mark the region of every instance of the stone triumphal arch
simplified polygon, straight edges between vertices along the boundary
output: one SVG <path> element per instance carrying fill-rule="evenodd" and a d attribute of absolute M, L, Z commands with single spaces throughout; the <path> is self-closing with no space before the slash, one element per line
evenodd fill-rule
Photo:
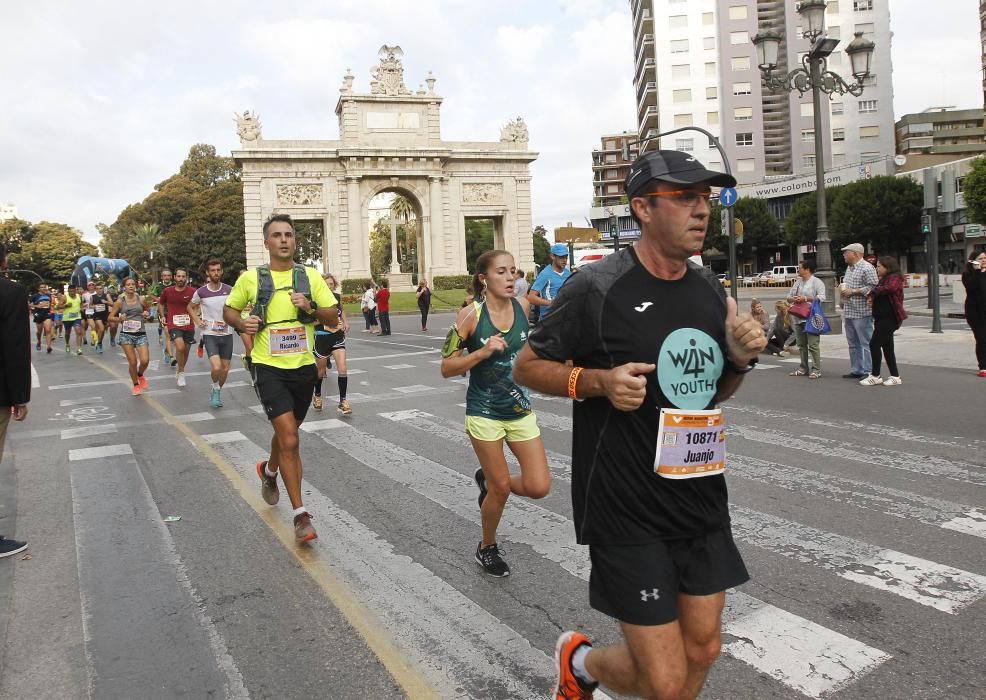
<path fill-rule="evenodd" d="M 383 46 L 379 53 L 379 63 L 372 69 L 369 94 L 355 93 L 351 71 L 344 76 L 336 109 L 341 139 L 332 141 L 266 140 L 257 114 L 236 115 L 241 146 L 231 154 L 242 168 L 247 265 L 257 265 L 267 261 L 262 241 L 262 222 L 272 213 L 290 213 L 296 220 L 321 222 L 325 232 L 322 267 L 344 279 L 370 277 L 369 201 L 382 192 L 396 192 L 406 197 L 417 210 L 422 273 L 428 278 L 466 273 L 465 221 L 470 218 L 493 219 L 495 245 L 513 252 L 520 267 L 533 270 L 530 163 L 538 156 L 528 148 L 528 129 L 520 117 L 503 126 L 499 141 L 446 142 L 440 136 L 440 109 L 443 99 L 435 93 L 431 72 L 416 92 L 405 87 L 400 46 Z M 392 288 L 407 288 L 412 276 L 390 274 Z"/>

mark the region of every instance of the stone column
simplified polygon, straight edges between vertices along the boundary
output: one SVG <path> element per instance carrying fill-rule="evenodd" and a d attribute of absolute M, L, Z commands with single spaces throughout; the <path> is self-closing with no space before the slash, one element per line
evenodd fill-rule
<path fill-rule="evenodd" d="M 362 230 L 362 217 L 360 193 L 360 178 L 356 176 L 347 176 L 347 195 L 348 231 L 350 258 L 350 266 L 346 273 L 347 278 L 364 277 L 369 277 L 369 259 L 367 238 Z"/>
<path fill-rule="evenodd" d="M 447 233 L 444 229 L 442 176 L 429 176 L 430 184 L 429 202 L 430 226 L 426 225 L 423 232 L 424 238 L 424 245 L 426 277 L 431 284 L 434 269 L 436 265 L 440 267 L 444 264 L 444 238 Z"/>
<path fill-rule="evenodd" d="M 246 177 L 242 178 L 244 205 L 244 223 L 246 262 L 248 267 L 254 267 L 267 263 L 267 254 L 263 244 L 262 228 L 263 224 L 261 197 L 261 177 Z"/>
<path fill-rule="evenodd" d="M 531 182 L 530 176 L 526 174 L 515 179 L 516 201 L 515 217 L 518 242 L 517 251 L 517 265 L 526 270 L 534 270 L 533 230 L 532 217 Z"/>
<path fill-rule="evenodd" d="M 390 216 L 391 244 L 391 261 L 390 270 L 391 274 L 396 274 L 400 273 L 400 266 L 398 261 L 397 232 L 397 222 L 393 211 L 391 209 Z"/>

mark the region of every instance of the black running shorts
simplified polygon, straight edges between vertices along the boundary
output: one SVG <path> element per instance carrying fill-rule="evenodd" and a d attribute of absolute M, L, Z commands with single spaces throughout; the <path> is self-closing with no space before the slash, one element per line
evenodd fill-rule
<path fill-rule="evenodd" d="M 318 372 L 315 364 L 308 365 L 295 369 L 284 369 L 262 364 L 252 363 L 252 373 L 256 392 L 270 421 L 285 413 L 292 411 L 299 424 L 303 421 L 311 403 Z"/>
<path fill-rule="evenodd" d="M 186 330 L 178 328 L 169 328 L 168 333 L 171 340 L 174 341 L 181 336 L 186 345 L 193 345 L 195 342 L 195 330 Z"/>
<path fill-rule="evenodd" d="M 590 577 L 590 606 L 608 616 L 625 623 L 646 626 L 666 624 L 678 618 L 678 593 L 699 596 L 715 594 L 748 581 L 749 575 L 733 540 L 730 527 L 698 537 L 663 541 L 642 545 L 590 545 L 591 572 Z"/>
<path fill-rule="evenodd" d="M 341 330 L 326 334 L 320 334 L 316 333 L 315 337 L 314 352 L 315 356 L 321 359 L 329 358 L 334 350 L 341 349 L 345 349 L 345 333 Z"/>
<path fill-rule="evenodd" d="M 210 358 L 218 355 L 222 361 L 230 361 L 233 353 L 234 343 L 232 335 L 220 335 L 202 334 L 202 340 L 204 345 L 205 351 Z"/>

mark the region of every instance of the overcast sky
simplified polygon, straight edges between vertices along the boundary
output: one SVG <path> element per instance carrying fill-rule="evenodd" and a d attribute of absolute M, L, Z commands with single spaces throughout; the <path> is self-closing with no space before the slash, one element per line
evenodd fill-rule
<path fill-rule="evenodd" d="M 443 96 L 442 131 L 446 140 L 498 140 L 500 127 L 511 117 L 524 116 L 539 158 L 533 165 L 533 222 L 549 228 L 583 220 L 592 196 L 590 154 L 601 134 L 635 128 L 631 26 L 628 0 L 477 1 L 473 0 L 318 0 L 281 2 L 186 0 L 152 3 L 104 0 L 0 2 L 0 201 L 16 204 L 23 219 L 60 221 L 78 227 L 90 241 L 97 242 L 96 222 L 112 223 L 125 205 L 142 200 L 157 183 L 176 172 L 192 143 L 207 142 L 225 154 L 238 145 L 232 113 L 249 109 L 260 114 L 266 139 L 337 139 L 338 132 L 334 110 L 343 73 L 352 67 L 357 92 L 368 92 L 369 71 L 382 44 L 399 44 L 405 52 L 405 81 L 414 90 L 431 69 L 437 79 L 436 92 Z M 891 0 L 896 116 L 931 106 L 982 107 L 978 3 L 974 0 L 937 0 L 932 13 L 926 0 Z"/>

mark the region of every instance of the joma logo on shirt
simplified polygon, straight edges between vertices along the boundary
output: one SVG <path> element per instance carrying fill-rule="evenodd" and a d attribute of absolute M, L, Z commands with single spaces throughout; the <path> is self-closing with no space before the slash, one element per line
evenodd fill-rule
<path fill-rule="evenodd" d="M 678 351 L 669 350 L 667 354 L 676 368 L 680 368 L 683 374 L 697 377 L 706 371 L 706 363 L 716 363 L 716 347 L 710 347 L 704 350 L 696 348 L 696 342 L 693 338 L 690 342 L 691 347 Z"/>

